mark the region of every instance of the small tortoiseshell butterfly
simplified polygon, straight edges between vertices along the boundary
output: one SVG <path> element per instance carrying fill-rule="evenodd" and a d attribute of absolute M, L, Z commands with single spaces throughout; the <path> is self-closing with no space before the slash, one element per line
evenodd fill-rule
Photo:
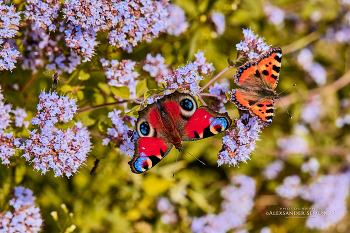
<path fill-rule="evenodd" d="M 170 151 L 173 145 L 177 149 L 181 151 L 182 147 L 181 141 L 191 141 L 203 139 L 220 133 L 227 129 L 231 126 L 232 122 L 227 112 L 223 113 L 219 113 L 206 106 L 202 106 L 198 108 L 196 101 L 192 95 L 176 92 L 165 96 L 157 101 L 157 102 L 147 106 L 144 110 L 139 111 L 139 116 L 136 123 L 136 128 L 137 132 L 140 137 L 135 143 L 135 152 L 133 158 L 129 163 L 132 172 L 139 174 L 144 172 L 150 169 L 163 159 Z"/>
<path fill-rule="evenodd" d="M 259 122 L 265 126 L 269 126 L 272 122 L 274 114 L 274 99 L 279 97 L 275 91 L 279 78 L 279 74 L 281 66 L 282 55 L 282 51 L 280 47 L 271 47 L 268 52 L 259 57 L 259 59 L 255 62 L 248 62 L 237 69 L 237 72 L 234 80 L 237 85 L 242 87 L 245 89 L 236 89 L 232 90 L 230 101 L 234 103 L 240 110 L 249 110 L 250 114 L 256 118 Z"/>

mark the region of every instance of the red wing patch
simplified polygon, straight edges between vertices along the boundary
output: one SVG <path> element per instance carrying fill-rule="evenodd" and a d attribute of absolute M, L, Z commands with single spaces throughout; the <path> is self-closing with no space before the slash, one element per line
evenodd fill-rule
<path fill-rule="evenodd" d="M 149 114 L 149 118 L 148 118 L 151 125 L 158 131 L 159 128 L 162 127 L 162 122 L 160 114 L 157 108 L 154 108 Z"/>
<path fill-rule="evenodd" d="M 269 126 L 272 122 L 274 114 L 274 102 L 271 98 L 270 100 L 264 100 L 263 102 L 259 102 L 252 106 L 251 105 L 250 111 L 249 109 L 251 115 L 252 115 L 261 123 L 265 126 Z"/>
<path fill-rule="evenodd" d="M 170 151 L 173 145 L 166 138 L 148 137 L 143 137 L 138 139 L 135 143 L 135 153 L 133 159 L 129 163 L 132 172 L 139 174 L 144 172 L 150 169 L 163 159 Z"/>
<path fill-rule="evenodd" d="M 203 106 L 198 109 L 194 113 L 187 123 L 184 128 L 185 135 L 182 138 L 183 141 L 197 140 L 209 137 L 218 134 L 222 132 L 231 126 L 232 121 L 229 117 L 227 113 L 218 113 L 206 106 Z"/>
<path fill-rule="evenodd" d="M 268 86 L 273 90 L 275 90 L 278 82 L 281 65 L 282 55 L 282 51 L 280 47 L 272 47 L 267 53 L 262 56 L 258 62 L 258 67 L 259 71 L 264 79 L 265 79 Z"/>
<path fill-rule="evenodd" d="M 172 102 L 168 102 L 164 103 L 164 107 L 166 110 L 168 114 L 171 118 L 175 124 L 176 124 L 180 116 L 180 107 L 179 103 L 171 101 Z"/>

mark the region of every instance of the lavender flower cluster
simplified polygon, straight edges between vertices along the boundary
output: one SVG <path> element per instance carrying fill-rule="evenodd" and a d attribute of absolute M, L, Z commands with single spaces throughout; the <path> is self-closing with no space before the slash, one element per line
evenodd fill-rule
<path fill-rule="evenodd" d="M 37 106 L 38 113 L 32 120 L 32 124 L 40 126 L 40 132 L 36 129 L 30 132 L 29 138 L 19 147 L 26 152 L 22 156 L 28 161 L 34 163 L 34 168 L 44 174 L 51 168 L 54 172 L 56 177 L 64 174 L 69 178 L 84 162 L 87 158 L 87 154 L 91 149 L 90 134 L 86 127 L 83 127 L 81 122 L 77 122 L 72 128 L 64 129 L 57 129 L 54 125 L 58 122 L 67 122 L 71 120 L 77 109 L 75 101 L 65 96 L 58 96 L 56 92 L 52 92 L 46 93 L 42 91 L 39 97 L 39 103 Z"/>
<path fill-rule="evenodd" d="M 259 138 L 259 134 L 263 126 L 258 124 L 258 121 L 253 117 L 248 114 L 244 113 L 240 119 L 235 119 L 235 129 L 229 131 L 225 131 L 225 135 L 223 138 L 223 143 L 222 148 L 218 154 L 218 166 L 221 166 L 223 164 L 227 164 L 237 166 L 239 161 L 247 163 L 245 162 L 250 158 L 249 156 L 251 152 L 255 150 L 255 146 L 256 142 Z"/>
<path fill-rule="evenodd" d="M 114 127 L 112 128 L 108 128 L 107 136 L 109 137 L 104 139 L 102 145 L 106 145 L 111 141 L 115 143 L 117 147 L 119 147 L 122 153 L 129 155 L 130 157 L 134 155 L 134 144 L 138 137 L 139 137 L 136 131 L 137 130 L 131 130 L 126 124 L 127 121 L 133 128 L 135 125 L 136 118 L 134 117 L 125 116 L 123 117 L 120 115 L 121 111 L 119 110 L 114 109 L 114 111 L 110 112 L 109 111 L 108 117 L 111 118 Z"/>
<path fill-rule="evenodd" d="M 119 87 L 124 86 L 128 86 L 132 97 L 134 96 L 137 82 L 136 78 L 139 76 L 139 73 L 133 71 L 136 63 L 130 60 L 123 60 L 120 62 L 116 60 L 109 61 L 103 58 L 100 59 L 100 60 L 105 71 L 106 77 L 108 80 L 108 84 L 111 86 L 115 86 Z"/>
<path fill-rule="evenodd" d="M 9 202 L 10 210 L 5 213 L 0 213 L 0 233 L 17 232 L 22 232 L 35 233 L 40 232 L 43 224 L 43 220 L 38 207 L 36 207 L 34 202 L 35 198 L 32 191 L 21 186 L 14 188 L 14 196 Z"/>
<path fill-rule="evenodd" d="M 314 62 L 314 60 L 312 52 L 308 49 L 303 49 L 298 55 L 297 59 L 299 64 L 305 71 L 309 73 L 310 77 L 319 85 L 323 85 L 325 84 L 327 79 L 327 75 L 326 71 L 322 65 L 320 63 Z"/>
<path fill-rule="evenodd" d="M 45 30 L 41 28 L 36 28 L 38 29 L 32 31 L 28 30 L 24 31 L 25 38 L 22 41 L 25 51 L 22 58 L 22 69 L 29 69 L 33 71 L 33 73 L 37 73 L 39 68 L 42 68 L 47 61 L 46 69 L 51 70 L 57 69 L 59 73 L 65 72 L 72 73 L 81 62 L 81 57 L 77 55 L 74 51 L 64 46 L 60 46 L 59 43 L 64 39 L 62 35 L 47 34 Z"/>
<path fill-rule="evenodd" d="M 166 64 L 164 64 L 165 60 L 161 55 L 162 54 L 157 54 L 154 58 L 151 54 L 147 54 L 146 59 L 144 62 L 143 70 L 147 71 L 150 75 L 152 77 L 154 77 L 156 82 L 158 82 L 165 76 L 169 75 L 171 72 L 168 68 Z"/>
<path fill-rule="evenodd" d="M 344 218 L 347 213 L 347 206 L 346 202 L 349 195 L 350 185 L 350 172 L 347 172 L 334 175 L 328 175 L 319 177 L 316 181 L 308 186 L 303 186 L 300 190 L 300 196 L 304 199 L 313 202 L 312 208 L 317 209 L 321 209 L 322 211 L 335 213 L 334 214 L 324 215 L 318 215 L 317 218 L 308 218 L 306 222 L 306 226 L 312 229 L 325 230 L 331 226 L 334 225 Z"/>
<path fill-rule="evenodd" d="M 223 34 L 225 30 L 226 26 L 225 18 L 224 14 L 216 12 L 213 12 L 210 17 L 212 22 L 213 22 L 215 26 L 216 32 L 219 36 Z"/>
<path fill-rule="evenodd" d="M 241 229 L 245 223 L 247 217 L 250 213 L 253 207 L 254 203 L 253 199 L 256 191 L 256 187 L 255 180 L 250 177 L 241 175 L 239 176 L 234 176 L 231 180 L 232 184 L 222 189 L 221 194 L 224 200 L 221 206 L 221 211 L 218 215 L 211 214 L 198 218 L 194 218 L 191 225 L 191 230 L 194 232 L 198 232 L 207 233 L 211 232 L 224 233 L 230 231 L 234 229 L 239 230 L 245 230 Z"/>
<path fill-rule="evenodd" d="M 14 113 L 15 127 L 21 127 L 29 122 L 23 120 L 26 115 L 25 110 L 18 108 L 15 111 L 11 110 L 12 106 L 11 104 L 5 104 L 5 100 L 1 91 L 1 85 L 0 87 L 0 156 L 2 163 L 9 166 L 10 162 L 9 158 L 15 154 L 15 148 L 19 147 L 20 143 L 19 138 L 13 137 L 13 131 L 5 132 L 12 122 L 10 113 Z"/>
<path fill-rule="evenodd" d="M 161 219 L 161 221 L 165 224 L 173 225 L 177 223 L 178 221 L 178 217 L 176 213 L 175 214 L 175 209 L 174 207 L 167 198 L 161 197 L 163 198 L 158 199 L 157 203 L 157 207 L 158 211 L 162 214 Z"/>
<path fill-rule="evenodd" d="M 58 16 L 59 10 L 60 12 L 61 5 L 60 1 L 52 0 L 28 0 L 26 5 L 26 9 L 24 12 L 25 17 L 32 22 L 31 26 L 33 30 L 39 29 L 43 29 L 45 30 L 48 28 L 50 32 L 54 32 L 55 31 L 57 26 L 55 22 Z"/>
<path fill-rule="evenodd" d="M 16 9 L 13 5 L 9 6 L 5 5 L 3 0 L 0 0 L 0 16 L 1 14 L 0 21 L 0 70 L 11 70 L 15 68 L 15 64 L 19 55 L 19 51 L 11 46 L 10 43 L 4 41 L 3 38 L 11 38 L 15 36 L 18 32 L 20 23 L 19 24 L 20 18 L 20 12 L 16 13 Z"/>
<path fill-rule="evenodd" d="M 249 29 L 243 29 L 244 39 L 244 40 L 237 44 L 236 43 L 236 47 L 239 52 L 242 56 L 246 56 L 250 59 L 258 59 L 260 55 L 261 54 L 268 51 L 270 47 L 265 43 L 263 38 L 259 38 L 257 34 L 256 36 L 253 31 Z"/>

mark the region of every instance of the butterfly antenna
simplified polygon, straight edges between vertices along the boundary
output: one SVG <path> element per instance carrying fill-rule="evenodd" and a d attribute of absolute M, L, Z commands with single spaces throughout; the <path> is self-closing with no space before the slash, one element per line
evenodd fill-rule
<path fill-rule="evenodd" d="M 286 89 L 278 94 L 279 95 L 284 92 L 297 85 L 295 84 L 290 87 Z"/>
<path fill-rule="evenodd" d="M 193 157 L 204 165 L 207 165 L 205 163 L 194 156 L 186 150 L 187 149 L 181 148 L 184 150 Z"/>
<path fill-rule="evenodd" d="M 279 95 L 284 92 L 293 87 L 297 85 L 295 84 L 290 87 L 281 92 L 277 95 L 279 100 L 280 100 L 280 101 L 282 105 L 285 109 L 290 118 L 292 118 L 292 117 L 286 108 L 283 103 L 280 99 L 280 96 Z"/>
<path fill-rule="evenodd" d="M 282 101 L 281 102 L 279 95 L 278 98 L 280 101 L 282 105 L 285 109 L 290 118 L 292 118 L 292 117 L 284 105 Z"/>
<path fill-rule="evenodd" d="M 173 177 L 174 179 L 176 165 L 177 163 L 179 151 L 178 151 L 175 164 L 174 168 Z"/>

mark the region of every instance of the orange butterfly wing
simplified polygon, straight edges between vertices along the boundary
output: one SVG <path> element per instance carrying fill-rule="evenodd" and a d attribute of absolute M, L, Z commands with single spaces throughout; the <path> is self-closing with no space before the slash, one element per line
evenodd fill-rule
<path fill-rule="evenodd" d="M 264 81 L 267 85 L 269 90 L 270 89 L 275 90 L 277 86 L 278 83 L 282 57 L 282 51 L 280 47 L 272 47 L 267 53 L 262 56 L 258 62 L 258 69 Z"/>
<path fill-rule="evenodd" d="M 236 89 L 232 90 L 230 101 L 236 105 L 238 109 L 247 110 L 261 123 L 266 126 L 271 124 L 274 114 L 274 99 L 277 95 L 274 91 L 276 88 L 278 83 L 282 57 L 282 51 L 280 47 L 271 47 L 269 51 L 261 56 L 257 62 L 248 62 L 237 69 L 237 72 L 234 80 L 237 85 L 242 87 L 245 89 Z"/>

